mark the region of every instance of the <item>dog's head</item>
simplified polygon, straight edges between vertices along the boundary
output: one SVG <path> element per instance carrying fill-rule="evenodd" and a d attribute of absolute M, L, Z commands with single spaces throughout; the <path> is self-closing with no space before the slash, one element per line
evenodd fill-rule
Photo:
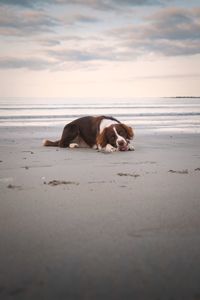
<path fill-rule="evenodd" d="M 132 140 L 134 135 L 132 128 L 122 123 L 118 123 L 120 124 L 114 124 L 109 126 L 105 128 L 104 129 L 101 134 L 97 137 L 97 144 L 98 144 L 103 148 L 108 144 L 112 145 L 113 147 L 118 149 L 120 151 L 124 151 L 128 150 L 129 147 L 128 146 L 130 142 L 131 138 Z"/>

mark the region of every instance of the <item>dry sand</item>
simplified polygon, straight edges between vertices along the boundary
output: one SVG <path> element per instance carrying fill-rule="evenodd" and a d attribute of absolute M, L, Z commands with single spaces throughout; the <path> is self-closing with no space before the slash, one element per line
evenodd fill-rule
<path fill-rule="evenodd" d="M 200 139 L 198 135 L 188 134 L 136 134 L 135 143 L 136 152 L 104 154 L 90 149 L 68 149 L 46 148 L 41 146 L 43 138 L 57 138 L 61 128 L 22 128 L 1 128 L 0 155 L 0 188 L 1 192 L 0 209 L 0 299 L 61 299 L 66 300 L 81 299 L 110 299 L 130 300 L 160 299 L 181 300 L 200 299 L 200 147 Z"/>

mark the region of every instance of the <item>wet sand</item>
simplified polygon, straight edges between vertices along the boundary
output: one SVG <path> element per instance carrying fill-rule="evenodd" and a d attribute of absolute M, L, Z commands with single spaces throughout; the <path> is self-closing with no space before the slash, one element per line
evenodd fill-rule
<path fill-rule="evenodd" d="M 0 213 L 0 299 L 7 299 L 127 299 L 171 299 L 200 299 L 200 289 L 199 284 L 200 270 L 200 135 L 190 134 L 174 134 L 160 133 L 154 134 L 136 133 L 134 144 L 136 150 L 132 152 L 120 152 L 109 154 L 102 153 L 89 149 L 63 149 L 42 147 L 42 139 L 56 137 L 61 133 L 59 128 L 10 128 L 0 128 L 0 188 L 1 192 Z"/>

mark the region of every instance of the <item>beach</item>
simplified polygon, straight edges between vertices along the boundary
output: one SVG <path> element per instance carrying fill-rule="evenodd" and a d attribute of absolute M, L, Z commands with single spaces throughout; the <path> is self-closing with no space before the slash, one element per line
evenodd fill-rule
<path fill-rule="evenodd" d="M 7 299 L 154 299 L 200 299 L 200 250 L 200 143 L 199 134 L 171 132 L 136 132 L 134 141 L 135 151 L 106 154 L 92 149 L 66 149 L 43 147 L 42 142 L 44 138 L 56 139 L 60 134 L 60 128 L 47 126 L 17 127 L 0 127 L 0 170 L 0 187 L 1 191 L 0 210 L 0 235 L 1 239 L 0 254 L 0 299 Z"/>
<path fill-rule="evenodd" d="M 0 0 L 0 85 L 0 300 L 200 300 L 200 0 L 159 0 L 43 0 Z"/>

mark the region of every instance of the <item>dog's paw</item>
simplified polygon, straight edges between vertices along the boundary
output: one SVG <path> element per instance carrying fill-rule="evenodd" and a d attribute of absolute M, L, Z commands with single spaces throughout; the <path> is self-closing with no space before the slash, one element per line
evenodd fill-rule
<path fill-rule="evenodd" d="M 76 143 L 71 143 L 69 146 L 69 148 L 74 149 L 75 148 L 79 148 L 79 145 Z"/>
<path fill-rule="evenodd" d="M 135 149 L 133 145 L 129 145 L 128 151 L 135 151 Z"/>
<path fill-rule="evenodd" d="M 109 144 L 107 144 L 104 150 L 105 150 L 105 152 L 111 153 L 117 151 L 117 148 L 116 148 Z"/>

